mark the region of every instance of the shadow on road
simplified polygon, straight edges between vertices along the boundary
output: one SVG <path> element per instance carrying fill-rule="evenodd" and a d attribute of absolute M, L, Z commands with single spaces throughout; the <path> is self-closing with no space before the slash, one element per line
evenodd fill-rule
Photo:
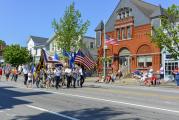
<path fill-rule="evenodd" d="M 112 120 L 110 119 L 119 120 L 140 120 L 140 118 L 134 117 L 136 118 L 132 118 L 130 114 L 132 114 L 127 112 L 121 111 L 116 111 L 108 107 L 104 107 L 102 108 L 90 108 L 78 110 L 71 111 L 67 111 L 59 112 L 61 114 L 75 118 L 82 120 Z M 16 116 L 13 120 L 25 119 L 28 120 L 70 120 L 65 118 L 64 118 L 54 115 L 53 115 L 49 113 L 42 113 L 37 115 L 31 116 Z"/>
<path fill-rule="evenodd" d="M 32 102 L 21 100 L 15 97 L 31 96 L 36 95 L 49 94 L 51 93 L 43 92 L 29 92 L 19 91 L 15 91 L 14 87 L 6 86 L 8 87 L 4 86 L 6 87 L 0 87 L 0 110 L 4 109 L 8 109 L 12 108 L 17 105 L 25 104 L 29 104 Z"/>

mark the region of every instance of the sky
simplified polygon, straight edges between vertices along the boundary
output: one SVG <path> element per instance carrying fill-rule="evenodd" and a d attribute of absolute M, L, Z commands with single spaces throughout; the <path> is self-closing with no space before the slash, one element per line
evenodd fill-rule
<path fill-rule="evenodd" d="M 52 27 L 52 23 L 53 19 L 59 20 L 64 14 L 65 8 L 71 4 L 69 3 L 75 2 L 75 8 L 81 11 L 83 21 L 89 20 L 90 21 L 90 25 L 86 34 L 88 36 L 95 37 L 95 33 L 94 30 L 95 28 L 101 20 L 107 21 L 109 17 L 112 13 L 116 6 L 120 0 L 0 0 L 0 39 L 5 41 L 8 45 L 11 44 L 19 44 L 23 46 L 27 46 L 27 41 L 30 35 L 38 36 L 42 37 L 46 37 L 48 38 L 53 36 L 54 32 L 53 28 Z M 173 4 L 179 5 L 179 0 L 144 0 L 144 1 L 157 5 L 162 5 L 162 7 L 166 8 L 172 5 Z"/>

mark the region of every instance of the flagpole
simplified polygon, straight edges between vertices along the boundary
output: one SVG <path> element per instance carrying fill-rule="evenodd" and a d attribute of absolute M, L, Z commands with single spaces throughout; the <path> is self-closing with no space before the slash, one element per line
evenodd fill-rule
<path fill-rule="evenodd" d="M 103 65 L 103 70 L 104 74 L 103 72 L 104 78 L 105 80 L 106 78 L 106 42 L 105 44 L 106 40 L 105 29 L 105 20 L 104 23 L 104 32 L 103 30 L 104 34 L 104 40 L 103 53 L 104 60 L 102 61 L 104 62 Z"/>

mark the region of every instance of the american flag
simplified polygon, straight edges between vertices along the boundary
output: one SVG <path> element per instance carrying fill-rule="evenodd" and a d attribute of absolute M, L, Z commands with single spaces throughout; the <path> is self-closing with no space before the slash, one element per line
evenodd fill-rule
<path fill-rule="evenodd" d="M 75 62 L 77 64 L 79 64 L 85 67 L 89 70 L 90 70 L 95 67 L 96 63 L 87 56 L 88 55 L 82 54 L 84 53 L 80 50 L 79 50 L 76 55 L 74 63 Z"/>

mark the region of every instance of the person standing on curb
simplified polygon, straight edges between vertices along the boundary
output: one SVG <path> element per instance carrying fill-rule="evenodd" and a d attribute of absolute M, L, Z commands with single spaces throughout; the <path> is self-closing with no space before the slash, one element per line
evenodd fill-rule
<path fill-rule="evenodd" d="M 177 83 L 177 88 L 179 88 L 179 70 L 175 75 L 176 85 Z"/>
<path fill-rule="evenodd" d="M 1 66 L 0 69 L 0 81 L 1 81 L 3 70 Z"/>

